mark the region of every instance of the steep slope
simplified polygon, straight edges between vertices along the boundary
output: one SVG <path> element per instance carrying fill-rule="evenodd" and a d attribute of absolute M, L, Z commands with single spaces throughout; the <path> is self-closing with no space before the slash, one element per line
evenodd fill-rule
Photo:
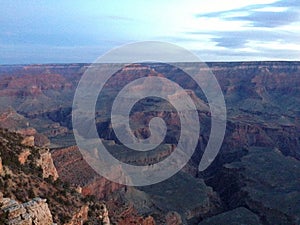
<path fill-rule="evenodd" d="M 79 188 L 82 195 L 89 196 L 93 195 L 98 199 L 105 201 L 111 211 L 115 211 L 119 213 L 111 213 L 112 220 L 119 221 L 118 223 L 122 224 L 120 218 L 122 214 L 126 221 L 132 221 L 136 220 L 135 214 L 144 216 L 145 221 L 150 214 L 158 224 L 165 223 L 169 212 L 177 211 L 184 222 L 191 221 L 197 221 L 217 212 L 221 209 L 220 201 L 216 193 L 209 187 L 207 187 L 202 179 L 196 179 L 187 173 L 181 172 L 164 182 L 146 187 L 138 188 L 128 187 L 112 182 L 97 174 L 92 169 L 83 158 L 77 147 L 72 147 L 52 150 L 52 155 L 57 169 L 61 179 L 73 186 Z M 134 159 L 139 160 L 139 158 L 127 156 L 121 159 L 125 161 Z M 112 174 L 116 175 L 120 172 L 120 168 L 111 171 Z M 146 157 L 141 157 L 139 161 L 143 162 L 150 158 Z M 158 154 L 157 158 L 150 162 L 154 163 L 161 159 Z M 162 152 L 161 157 L 163 158 L 166 153 Z M 122 146 L 116 146 L 117 149 Z M 193 193 L 189 192 L 193 189 Z"/>
<path fill-rule="evenodd" d="M 246 207 L 259 216 L 262 223 L 267 225 L 272 224 L 300 224 L 300 194 L 299 189 L 300 181 L 299 176 L 300 166 L 300 162 L 294 158 L 285 156 L 277 149 L 257 147 L 250 147 L 246 155 L 242 157 L 240 161 L 225 164 L 223 167 L 216 171 L 214 176 L 207 179 L 207 183 L 212 186 L 220 194 L 221 198 L 226 204 L 229 209 L 233 209 L 239 207 Z"/>
<path fill-rule="evenodd" d="M 1 224 L 20 224 L 29 224 L 42 225 L 55 223 L 73 225 L 77 224 L 76 221 L 99 221 L 99 211 L 96 210 L 89 213 L 90 217 L 85 216 L 78 218 L 79 214 L 81 215 L 83 209 L 88 210 L 90 204 L 94 205 L 94 207 L 98 207 L 99 203 L 89 203 L 74 190 L 69 188 L 67 184 L 61 182 L 51 170 L 56 169 L 51 167 L 52 161 L 51 155 L 47 154 L 47 149 L 22 144 L 23 137 L 16 133 L 12 133 L 7 130 L 0 129 L 0 178 L 1 208 L 0 212 Z M 27 152 L 27 156 L 24 158 L 24 152 Z"/>

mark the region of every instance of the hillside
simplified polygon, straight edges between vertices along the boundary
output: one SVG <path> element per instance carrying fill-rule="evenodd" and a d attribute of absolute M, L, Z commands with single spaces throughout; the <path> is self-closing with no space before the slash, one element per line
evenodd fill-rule
<path fill-rule="evenodd" d="M 100 210 L 92 211 L 88 209 L 92 207 L 100 209 L 100 203 L 93 203 L 83 197 L 68 185 L 64 183 L 52 173 L 44 170 L 48 170 L 52 161 L 41 157 L 47 149 L 22 144 L 23 137 L 16 133 L 12 133 L 7 130 L 0 129 L 0 175 L 0 191 L 1 195 L 0 202 L 1 211 L 0 212 L 1 224 L 53 224 L 51 223 L 74 225 L 80 222 L 96 221 L 100 221 L 99 216 L 102 214 Z M 45 174 L 50 175 L 45 177 Z"/>

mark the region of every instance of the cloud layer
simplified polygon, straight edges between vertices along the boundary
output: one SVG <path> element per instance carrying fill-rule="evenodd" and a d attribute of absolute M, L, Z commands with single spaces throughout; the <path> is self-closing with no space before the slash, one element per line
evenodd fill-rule
<path fill-rule="evenodd" d="M 272 59 L 294 59 L 299 60 L 300 56 L 300 22 L 300 5 L 299 1 L 293 0 L 283 0 L 268 4 L 251 5 L 230 10 L 208 13 L 199 13 L 194 16 L 199 20 L 205 20 L 210 21 L 217 19 L 228 24 L 227 29 L 219 29 L 207 31 L 208 30 L 203 30 L 187 32 L 188 35 L 193 36 L 208 34 L 212 35 L 209 41 L 215 43 L 216 51 L 218 47 L 220 52 L 233 56 L 241 56 L 241 59 L 246 58 L 260 58 L 264 57 Z M 229 25 L 235 22 L 239 22 L 242 24 L 237 29 Z"/>
<path fill-rule="evenodd" d="M 240 1 L 216 0 L 204 1 L 190 0 L 189 5 L 183 1 L 166 1 L 156 0 L 138 3 L 133 0 L 119 2 L 109 1 L 62 1 L 56 0 L 44 2 L 37 0 L 30 0 L 26 4 L 22 0 L 2 1 L 0 11 L 0 64 L 19 63 L 74 62 L 91 62 L 110 49 L 129 42 L 151 40 L 168 41 L 186 48 L 194 52 L 204 61 L 277 60 L 300 60 L 300 0 L 250 0 Z"/>

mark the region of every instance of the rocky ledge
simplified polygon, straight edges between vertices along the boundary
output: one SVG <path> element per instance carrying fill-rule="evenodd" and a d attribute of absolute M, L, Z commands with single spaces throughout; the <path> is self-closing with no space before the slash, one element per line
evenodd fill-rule
<path fill-rule="evenodd" d="M 52 225 L 53 221 L 52 216 L 47 203 L 46 204 L 46 199 L 35 198 L 28 202 L 20 203 L 10 198 L 3 198 L 1 191 L 0 193 L 0 198 L 1 220 L 0 218 L 1 224 L 14 225 L 39 225 L 37 224 L 44 225 Z"/>

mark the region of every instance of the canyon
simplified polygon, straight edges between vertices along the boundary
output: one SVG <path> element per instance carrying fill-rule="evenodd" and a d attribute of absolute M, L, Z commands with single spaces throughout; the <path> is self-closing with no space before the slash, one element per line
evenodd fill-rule
<path fill-rule="evenodd" d="M 0 66 L 0 126 L 10 134 L 9 142 L 18 142 L 17 161 L 26 167 L 32 161 L 41 171 L 40 179 L 61 182 L 76 192 L 76 211 L 84 210 L 85 205 L 78 195 L 96 202 L 105 202 L 112 224 L 128 224 L 136 222 L 143 224 L 261 224 L 265 225 L 278 224 L 300 224 L 299 194 L 300 126 L 300 62 L 272 62 L 213 62 L 207 64 L 219 83 L 224 95 L 227 109 L 227 124 L 225 137 L 218 156 L 206 171 L 198 172 L 198 166 L 209 139 L 211 124 L 211 117 L 207 100 L 203 92 L 189 76 L 179 69 L 170 65 L 158 63 L 128 65 L 112 76 L 105 85 L 97 100 L 94 121 L 87 120 L 79 134 L 89 136 L 91 125 L 95 123 L 100 138 L 106 143 L 112 155 L 123 162 L 135 165 L 156 164 L 172 154 L 180 135 L 180 121 L 175 109 L 166 101 L 156 98 L 144 98 L 135 105 L 130 115 L 131 128 L 135 136 L 142 139 L 150 136 L 148 124 L 153 117 L 161 117 L 169 128 L 159 149 L 146 153 L 136 153 L 125 148 L 117 137 L 111 125 L 110 114 L 113 101 L 121 89 L 130 82 L 138 78 L 155 76 L 170 79 L 183 87 L 196 105 L 200 126 L 198 145 L 188 164 L 177 174 L 163 182 L 145 187 L 129 187 L 112 182 L 97 174 L 84 159 L 75 142 L 72 123 L 72 109 L 73 97 L 80 78 L 91 65 L 85 64 L 16 65 L 8 66 Z M 75 217 L 63 206 L 55 208 L 50 200 L 48 209 L 55 214 L 52 220 L 61 222 L 59 210 L 66 210 L 68 220 Z M 29 197 L 21 198 L 3 190 L 5 197 L 19 200 L 25 202 L 32 201 Z M 34 189 L 32 197 L 48 198 L 46 193 Z M 91 204 L 87 207 L 93 208 L 99 218 L 100 206 Z M 116 177 L 122 172 L 122 168 L 116 168 L 110 172 Z M 0 166 L 0 171 L 7 173 L 7 163 Z M 25 176 L 18 173 L 17 177 L 27 180 Z M 193 67 L 193 63 L 184 63 L 189 67 Z M 171 97 L 178 98 L 179 92 Z M 138 86 L 134 91 L 140 91 Z M 30 189 L 28 184 L 25 189 Z M 61 196 L 66 200 L 67 196 Z"/>

